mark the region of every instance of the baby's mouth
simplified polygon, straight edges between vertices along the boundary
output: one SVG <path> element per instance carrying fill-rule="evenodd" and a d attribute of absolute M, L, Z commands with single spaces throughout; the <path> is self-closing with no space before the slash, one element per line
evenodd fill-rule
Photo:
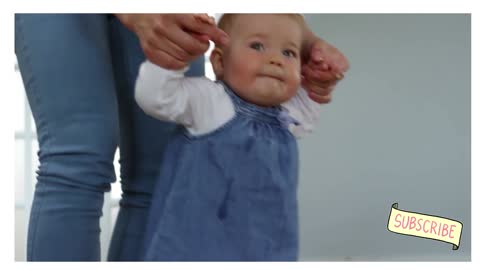
<path fill-rule="evenodd" d="M 263 77 L 270 78 L 283 82 L 283 80 L 282 76 L 281 76 L 274 74 L 262 74 L 259 76 Z"/>

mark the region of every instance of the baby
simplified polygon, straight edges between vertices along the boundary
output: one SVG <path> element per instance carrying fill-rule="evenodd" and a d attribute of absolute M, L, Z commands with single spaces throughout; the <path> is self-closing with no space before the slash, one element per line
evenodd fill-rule
<path fill-rule="evenodd" d="M 154 235 L 146 241 L 146 260 L 205 261 L 298 260 L 298 219 L 297 204 L 298 152 L 296 138 L 311 130 L 318 114 L 319 105 L 310 99 L 301 85 L 300 70 L 304 23 L 302 16 L 294 14 L 225 14 L 217 25 L 230 35 L 228 46 L 216 47 L 209 56 L 218 81 L 214 82 L 206 78 L 184 78 L 185 70 L 177 71 L 166 70 L 147 61 L 141 65 L 137 81 L 135 95 L 138 104 L 145 112 L 155 118 L 181 124 L 166 149 L 161 172 L 154 192 L 147 235 Z M 210 19 L 200 18 L 199 23 L 212 23 Z"/>

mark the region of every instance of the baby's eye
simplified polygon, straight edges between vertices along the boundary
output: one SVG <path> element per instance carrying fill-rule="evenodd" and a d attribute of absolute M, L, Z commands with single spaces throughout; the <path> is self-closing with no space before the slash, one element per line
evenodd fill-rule
<path fill-rule="evenodd" d="M 254 49 L 255 50 L 260 51 L 264 50 L 264 47 L 262 43 L 258 42 L 253 42 L 250 44 L 250 48 Z"/>
<path fill-rule="evenodd" d="M 288 56 L 286 57 L 291 57 L 295 58 L 297 55 L 295 51 L 288 49 L 283 51 L 283 55 Z"/>

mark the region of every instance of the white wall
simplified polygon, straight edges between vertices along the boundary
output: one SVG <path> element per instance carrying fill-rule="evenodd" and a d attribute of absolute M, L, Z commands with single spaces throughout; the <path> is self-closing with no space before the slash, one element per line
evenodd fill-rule
<path fill-rule="evenodd" d="M 342 50 L 351 62 L 351 69 L 335 91 L 332 103 L 324 108 L 316 133 L 300 142 L 301 172 L 300 184 L 301 260 L 470 260 L 471 245 L 470 132 L 470 15 L 423 15 L 319 14 L 307 16 L 308 21 L 316 33 Z M 460 221 L 464 226 L 459 250 L 453 251 L 452 245 L 442 242 L 391 233 L 386 228 L 391 205 L 399 202 L 399 209 L 446 217 Z"/>

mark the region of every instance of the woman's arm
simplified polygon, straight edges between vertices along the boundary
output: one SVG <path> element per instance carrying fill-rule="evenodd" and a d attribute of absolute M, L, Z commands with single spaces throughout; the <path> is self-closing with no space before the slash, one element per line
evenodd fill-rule
<path fill-rule="evenodd" d="M 203 22 L 198 20 L 200 14 L 114 14 L 127 28 L 135 33 L 138 37 L 142 48 L 146 56 L 151 62 L 168 69 L 173 69 L 177 70 L 185 67 L 199 55 L 203 54 L 209 48 L 209 39 L 220 44 L 226 44 L 228 41 L 228 35 L 214 24 L 208 23 L 208 21 Z"/>

